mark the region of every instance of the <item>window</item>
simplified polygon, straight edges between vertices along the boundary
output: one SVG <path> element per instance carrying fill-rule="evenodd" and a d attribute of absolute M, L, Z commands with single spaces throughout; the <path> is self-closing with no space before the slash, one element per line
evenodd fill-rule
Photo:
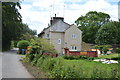
<path fill-rule="evenodd" d="M 72 34 L 72 38 L 76 38 L 76 34 Z"/>
<path fill-rule="evenodd" d="M 58 39 L 58 44 L 61 44 L 61 39 Z"/>
<path fill-rule="evenodd" d="M 77 47 L 75 46 L 71 46 L 71 50 L 77 50 Z"/>
<path fill-rule="evenodd" d="M 49 34 L 47 34 L 46 37 L 49 38 Z"/>

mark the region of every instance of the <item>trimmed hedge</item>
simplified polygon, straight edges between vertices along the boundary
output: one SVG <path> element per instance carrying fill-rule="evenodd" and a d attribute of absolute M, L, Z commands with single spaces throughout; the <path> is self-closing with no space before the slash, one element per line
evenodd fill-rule
<path fill-rule="evenodd" d="M 26 47 L 30 45 L 30 42 L 26 40 L 22 40 L 17 43 L 17 47 L 19 48 L 19 54 L 23 53 L 22 52 L 22 49 L 26 49 L 28 48 Z"/>

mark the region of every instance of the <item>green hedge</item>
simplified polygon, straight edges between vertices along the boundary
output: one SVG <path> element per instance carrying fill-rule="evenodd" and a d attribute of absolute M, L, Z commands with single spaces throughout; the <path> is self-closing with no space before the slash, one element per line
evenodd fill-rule
<path fill-rule="evenodd" d="M 22 53 L 22 49 L 27 49 L 27 48 L 30 44 L 30 42 L 26 40 L 22 40 L 17 43 L 17 47 L 19 48 L 19 53 Z"/>
<path fill-rule="evenodd" d="M 75 56 L 69 55 L 71 56 L 64 55 L 63 57 L 64 59 L 73 60 L 85 59 L 90 60 L 94 60 L 94 57 L 90 57 L 79 55 L 81 56 Z"/>

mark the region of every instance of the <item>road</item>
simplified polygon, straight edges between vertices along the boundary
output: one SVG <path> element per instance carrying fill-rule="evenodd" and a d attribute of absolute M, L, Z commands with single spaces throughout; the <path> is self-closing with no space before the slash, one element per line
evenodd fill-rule
<path fill-rule="evenodd" d="M 2 57 L 1 56 L 0 54 L 0 58 L 2 58 L 2 74 L 2 78 L 33 78 L 33 76 L 31 76 L 24 66 L 23 66 L 19 60 L 24 56 L 16 54 L 17 50 L 18 49 L 12 49 L 11 51 L 5 52 L 2 53 Z"/>

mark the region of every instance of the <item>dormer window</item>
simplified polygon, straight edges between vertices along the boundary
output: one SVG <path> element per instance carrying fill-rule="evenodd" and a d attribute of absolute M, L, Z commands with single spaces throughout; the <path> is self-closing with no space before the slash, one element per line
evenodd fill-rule
<path fill-rule="evenodd" d="M 71 36 L 72 38 L 76 38 L 76 34 L 72 34 Z"/>

